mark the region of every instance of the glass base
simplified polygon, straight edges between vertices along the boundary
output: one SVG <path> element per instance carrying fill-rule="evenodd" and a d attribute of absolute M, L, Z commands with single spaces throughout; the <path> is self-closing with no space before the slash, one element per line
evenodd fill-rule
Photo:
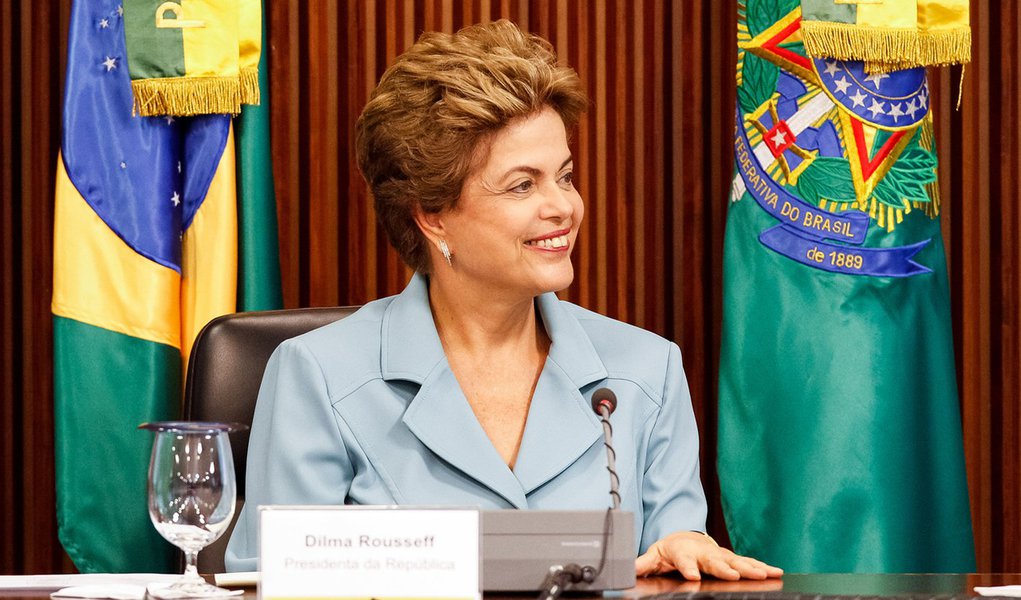
<path fill-rule="evenodd" d="M 231 590 L 211 585 L 201 578 L 194 578 L 186 577 L 171 584 L 152 584 L 148 586 L 148 596 L 161 600 L 173 600 L 189 598 L 206 598 L 240 596 L 244 594 L 244 590 Z"/>

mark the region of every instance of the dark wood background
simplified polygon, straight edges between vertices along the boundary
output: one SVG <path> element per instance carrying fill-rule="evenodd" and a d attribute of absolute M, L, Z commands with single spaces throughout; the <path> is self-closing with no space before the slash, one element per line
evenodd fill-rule
<path fill-rule="evenodd" d="M 721 252 L 730 177 L 736 6 L 719 0 L 350 0 L 267 0 L 270 49 L 273 152 L 279 209 L 284 293 L 287 307 L 359 303 L 399 291 L 408 276 L 376 226 L 350 152 L 353 121 L 385 65 L 424 29 L 452 30 L 477 21 L 506 17 L 550 39 L 587 84 L 593 103 L 574 140 L 580 188 L 589 208 L 576 255 L 578 276 L 566 297 L 600 312 L 658 332 L 680 343 L 702 432 L 703 478 L 713 503 L 712 532 L 723 535 L 715 470 L 716 389 L 721 299 Z M 943 200 L 943 229 L 948 249 L 958 374 L 979 569 L 983 571 L 1021 571 L 1021 305 L 1021 176 L 1018 118 L 1021 113 L 1021 10 L 1016 0 L 993 3 L 973 0 L 974 60 L 964 77 L 962 109 L 954 111 L 960 68 L 932 73 Z M 0 573 L 41 573 L 71 569 L 56 539 L 53 462 L 51 287 L 53 176 L 57 151 L 70 0 L 3 0 L 0 4 L 0 353 Z"/>

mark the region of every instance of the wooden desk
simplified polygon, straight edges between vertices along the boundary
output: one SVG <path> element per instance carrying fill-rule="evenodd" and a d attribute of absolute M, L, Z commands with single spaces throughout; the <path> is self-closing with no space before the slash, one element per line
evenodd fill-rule
<path fill-rule="evenodd" d="M 712 579 L 700 582 L 689 582 L 676 577 L 639 578 L 637 586 L 627 591 L 606 594 L 610 598 L 634 599 L 657 594 L 672 593 L 726 591 L 731 592 L 782 591 L 813 594 L 872 595 L 900 595 L 919 594 L 950 595 L 954 594 L 974 596 L 973 587 L 978 586 L 1021 584 L 1021 573 L 1003 574 L 787 574 L 783 578 L 763 581 L 750 581 L 728 582 Z M 0 600 L 38 600 L 49 597 L 49 591 L 0 591 Z M 486 600 L 534 598 L 534 593 L 522 594 L 486 594 Z M 257 600 L 256 590 L 251 588 L 238 600 Z M 568 594 L 566 599 L 583 597 Z"/>
<path fill-rule="evenodd" d="M 894 595 L 927 594 L 945 595 L 958 594 L 975 596 L 974 586 L 983 586 L 1021 584 L 1021 573 L 1005 574 L 802 574 L 790 573 L 779 579 L 730 582 L 711 579 L 700 582 L 690 582 L 674 577 L 659 577 L 639 579 L 636 587 L 621 593 L 624 597 L 633 598 L 663 593 L 730 591 L 742 592 L 767 591 L 781 591 L 811 594 L 868 595 Z"/>

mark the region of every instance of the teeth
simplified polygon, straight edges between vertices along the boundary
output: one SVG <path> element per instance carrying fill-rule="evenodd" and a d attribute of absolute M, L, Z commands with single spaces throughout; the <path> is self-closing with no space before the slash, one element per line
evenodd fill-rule
<path fill-rule="evenodd" d="M 530 241 L 526 244 L 548 249 L 551 249 L 564 247 L 568 245 L 568 237 L 565 235 L 559 237 L 540 239 L 542 240 Z"/>

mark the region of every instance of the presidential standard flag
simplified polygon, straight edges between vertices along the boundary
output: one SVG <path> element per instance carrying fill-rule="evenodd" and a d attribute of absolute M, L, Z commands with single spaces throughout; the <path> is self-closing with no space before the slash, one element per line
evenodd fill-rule
<path fill-rule="evenodd" d="M 929 92 L 924 67 L 881 73 L 860 61 L 809 57 L 802 38 L 802 5 L 796 0 L 749 0 L 738 3 L 737 98 L 733 136 L 736 172 L 731 192 L 725 241 L 723 330 L 720 380 L 718 464 L 726 523 L 735 549 L 794 572 L 971 572 L 975 565 L 955 376 L 946 265 L 939 223 L 940 204 Z"/>
<path fill-rule="evenodd" d="M 258 69 L 261 53 L 262 10 L 260 0 L 209 0 L 182 2 L 167 2 L 163 0 L 122 0 L 127 61 L 135 97 L 134 109 L 143 116 L 221 113 L 239 114 L 242 104 L 259 104 L 260 96 Z"/>
<path fill-rule="evenodd" d="M 57 504 L 59 538 L 81 572 L 174 571 L 173 552 L 154 530 L 147 513 L 146 480 L 152 435 L 135 429 L 142 422 L 178 417 L 184 362 L 195 334 L 211 318 L 235 310 L 238 259 L 235 151 L 230 117 L 216 114 L 186 118 L 132 116 L 133 96 L 126 58 L 124 8 L 118 0 L 77 0 L 73 5 L 69 32 L 62 140 L 56 178 L 53 293 Z"/>

